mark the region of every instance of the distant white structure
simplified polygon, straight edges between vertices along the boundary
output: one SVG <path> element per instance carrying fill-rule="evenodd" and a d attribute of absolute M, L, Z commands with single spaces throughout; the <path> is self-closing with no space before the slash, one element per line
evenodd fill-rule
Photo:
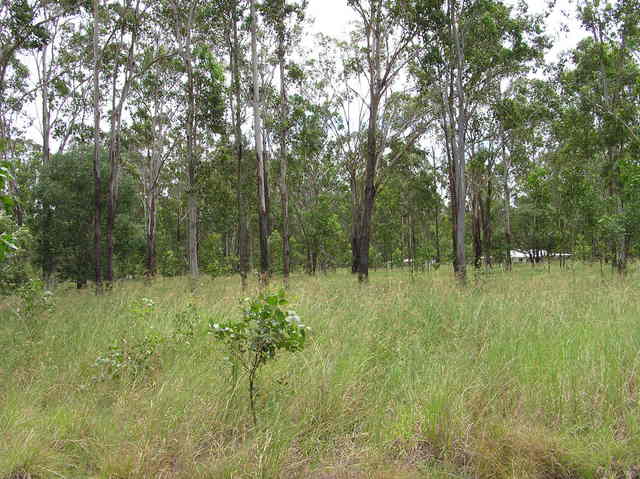
<path fill-rule="evenodd" d="M 537 250 L 537 256 L 536 251 L 532 250 L 511 250 L 510 255 L 512 263 L 523 263 L 531 260 L 531 258 L 536 258 L 540 259 L 548 256 L 548 252 L 545 250 Z"/>
<path fill-rule="evenodd" d="M 553 258 L 569 259 L 572 255 L 571 253 L 552 253 L 550 256 L 547 250 L 511 250 L 510 253 L 512 263 L 522 263 L 530 261 L 536 258 L 540 260 L 549 256 Z"/>

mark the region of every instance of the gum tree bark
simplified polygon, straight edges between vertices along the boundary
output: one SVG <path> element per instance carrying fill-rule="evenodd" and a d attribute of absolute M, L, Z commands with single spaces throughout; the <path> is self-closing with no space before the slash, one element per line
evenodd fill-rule
<path fill-rule="evenodd" d="M 266 181 L 263 150 L 263 141 L 261 115 L 260 87 L 258 79 L 257 31 L 257 25 L 256 4 L 255 0 L 251 0 L 251 42 L 252 64 L 253 98 L 254 126 L 256 157 L 256 163 L 258 186 L 258 190 L 260 257 L 260 278 L 263 285 L 267 285 L 270 267 L 268 244 L 269 223 L 266 193 Z"/>

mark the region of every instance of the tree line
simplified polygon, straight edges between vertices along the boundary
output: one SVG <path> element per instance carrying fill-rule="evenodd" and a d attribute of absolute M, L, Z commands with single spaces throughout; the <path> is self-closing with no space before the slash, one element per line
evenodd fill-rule
<path fill-rule="evenodd" d="M 372 266 L 452 262 L 458 280 L 466 281 L 468 263 L 476 268 L 503 263 L 510 269 L 512 249 L 562 253 L 609 263 L 622 274 L 636 251 L 640 194 L 640 31 L 640 1 L 580 0 L 574 8 L 585 37 L 556 61 L 550 62 L 549 10 L 531 14 L 526 7 L 501 0 L 344 0 L 356 16 L 347 41 L 311 34 L 307 0 L 11 0 L 0 6 L 0 149 L 3 164 L 2 281 L 7 288 L 38 272 L 50 288 L 56 279 L 95 283 L 98 291 L 116 279 L 133 275 L 240 274 L 243 286 L 254 269 L 265 283 L 275 271 L 287 279 L 295 268 L 309 272 L 347 266 L 364 283 Z"/>

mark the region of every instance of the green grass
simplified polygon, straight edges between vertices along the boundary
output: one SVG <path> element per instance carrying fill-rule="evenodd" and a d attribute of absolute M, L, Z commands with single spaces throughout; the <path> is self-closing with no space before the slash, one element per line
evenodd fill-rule
<path fill-rule="evenodd" d="M 208 320 L 239 317 L 241 293 L 238 278 L 203 279 L 192 295 L 185 279 L 158 279 L 151 285 L 125 281 L 104 297 L 70 289 L 58 292 L 56 310 L 25 321 L 11 313 L 17 301 L 9 298 L 0 313 L 0 478 L 370 478 L 619 478 L 640 467 L 640 284 L 635 272 L 623 281 L 608 273 L 602 278 L 599 267 L 579 266 L 568 272 L 523 266 L 513 272 L 477 275 L 465 289 L 458 288 L 445 268 L 433 273 L 375 272 L 364 288 L 345 272 L 314 278 L 293 276 L 287 298 L 313 331 L 305 352 L 283 355 L 259 373 L 258 426 L 253 427 L 244 377 L 234 383 L 223 347 L 206 333 Z M 190 344 L 162 343 L 140 375 L 100 380 L 95 360 L 123 338 L 131 344 L 154 332 L 171 337 L 177 315 L 192 303 L 201 315 Z M 146 319 L 130 311 L 143 296 L 157 303 Z"/>

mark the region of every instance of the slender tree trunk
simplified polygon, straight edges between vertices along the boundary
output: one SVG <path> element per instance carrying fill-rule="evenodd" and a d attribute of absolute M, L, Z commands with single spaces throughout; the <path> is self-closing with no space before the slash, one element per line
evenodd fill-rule
<path fill-rule="evenodd" d="M 474 267 L 478 270 L 482 264 L 482 218 L 480 201 L 481 203 L 480 192 L 480 186 L 477 182 L 478 180 L 476 177 L 476 184 L 473 185 L 472 198 L 472 232 L 474 248 Z"/>
<path fill-rule="evenodd" d="M 121 136 L 121 121 L 124 105 L 128 97 L 132 80 L 135 61 L 135 50 L 138 37 L 138 31 L 136 26 L 131 33 L 126 65 L 124 71 L 125 75 L 124 82 L 117 101 L 116 100 L 118 87 L 117 82 L 119 69 L 117 65 L 113 73 L 112 94 L 111 128 L 109 146 L 109 169 L 110 167 L 108 186 L 107 217 L 107 254 L 106 277 L 107 284 L 110 286 L 114 282 L 113 262 L 115 238 L 114 233 L 117 210 L 119 179 Z M 121 30 L 120 42 L 124 42 L 125 32 L 124 25 Z M 136 15 L 139 10 L 139 0 L 135 8 Z"/>
<path fill-rule="evenodd" d="M 281 0 L 281 16 L 278 35 L 278 50 L 280 81 L 280 182 L 282 227 L 283 269 L 283 273 L 285 288 L 288 284 L 290 269 L 289 218 L 289 202 L 287 180 L 287 172 L 288 162 L 286 145 L 288 128 L 287 123 L 288 109 L 286 87 L 285 50 L 285 27 L 284 22 L 285 0 Z"/>
<path fill-rule="evenodd" d="M 150 194 L 150 197 L 148 206 L 147 229 L 147 257 L 146 262 L 147 276 L 150 278 L 156 275 L 157 271 L 156 237 L 156 219 L 157 215 L 156 208 L 156 197 L 157 195 L 155 187 Z"/>
<path fill-rule="evenodd" d="M 456 196 L 457 200 L 456 207 L 456 262 L 458 266 L 458 278 L 463 285 L 466 281 L 465 235 L 465 204 L 466 192 L 465 163 L 466 132 L 468 120 L 465 94 L 463 85 L 464 63 L 462 41 L 458 27 L 457 19 L 453 18 L 452 27 L 457 62 L 456 69 L 457 109 L 456 130 L 455 134 L 456 140 L 454 151 L 454 158 L 456 181 Z"/>
<path fill-rule="evenodd" d="M 242 131 L 242 106 L 240 68 L 240 44 L 238 34 L 238 5 L 236 1 L 232 5 L 230 51 L 233 80 L 233 88 L 234 108 L 233 116 L 234 128 L 234 135 L 237 169 L 237 188 L 236 197 L 238 208 L 238 245 L 239 269 L 242 289 L 246 290 L 249 267 L 249 253 L 248 249 L 249 239 L 245 196 L 246 180 Z"/>
<path fill-rule="evenodd" d="M 110 170 L 109 174 L 108 185 L 106 239 L 107 240 L 106 263 L 105 280 L 106 278 L 106 287 L 110 288 L 113 282 L 113 272 L 114 234 L 117 186 L 118 166 L 119 134 L 117 130 L 118 121 L 117 116 L 116 94 L 117 88 L 117 68 L 113 75 L 112 94 L 111 129 L 110 135 L 109 150 L 109 166 Z"/>
<path fill-rule="evenodd" d="M 492 250 L 492 238 L 491 215 L 493 188 L 493 167 L 491 167 L 491 171 L 488 172 L 487 189 L 484 204 L 481 201 L 483 234 L 485 258 L 485 263 L 488 268 L 492 266 L 491 252 Z"/>
<path fill-rule="evenodd" d="M 381 35 L 379 17 L 381 5 L 374 9 L 372 4 L 372 15 L 370 27 L 371 31 L 372 50 L 370 54 L 369 69 L 370 84 L 369 99 L 369 115 L 367 132 L 366 161 L 363 197 L 361 203 L 361 213 L 359 231 L 358 251 L 359 255 L 358 266 L 358 278 L 360 282 L 368 281 L 370 236 L 371 222 L 376 194 L 375 180 L 378 160 L 378 120 L 380 103 L 382 95 L 381 60 Z"/>
<path fill-rule="evenodd" d="M 100 103 L 99 76 L 101 65 L 98 41 L 99 23 L 99 0 L 92 0 L 93 14 L 93 99 L 94 121 L 94 145 L 93 162 L 94 184 L 94 207 L 95 211 L 94 220 L 94 250 L 95 272 L 96 294 L 101 294 L 102 290 L 101 253 L 101 185 L 100 162 Z"/>
<path fill-rule="evenodd" d="M 505 165 L 505 169 L 503 183 L 505 202 L 505 228 L 506 250 L 506 263 L 508 272 L 512 270 L 511 252 L 512 246 L 511 214 L 511 191 L 509 183 L 510 161 L 506 156 L 506 149 L 503 145 L 503 160 Z"/>
<path fill-rule="evenodd" d="M 264 163 L 261 112 L 260 87 L 258 81 L 257 31 L 257 20 L 255 0 L 251 0 L 251 40 L 252 62 L 253 98 L 255 141 L 257 168 L 259 215 L 260 253 L 261 282 L 266 285 L 268 281 L 269 269 L 268 232 L 269 226 L 266 193 L 266 183 Z"/>
<path fill-rule="evenodd" d="M 437 264 L 440 264 L 441 260 L 440 240 L 439 233 L 439 225 L 440 207 L 438 202 L 436 206 L 435 213 L 435 236 L 436 252 L 436 256 L 435 260 Z M 433 184 L 434 192 L 437 192 L 437 176 L 436 178 L 437 171 L 436 164 L 435 151 L 436 150 L 432 149 L 433 165 Z"/>
<path fill-rule="evenodd" d="M 156 96 L 154 99 L 154 110 L 152 126 L 153 136 L 153 140 L 152 149 L 148 159 L 147 167 L 143 170 L 143 178 L 145 194 L 146 232 L 147 247 L 146 270 L 146 274 L 148 278 L 154 277 L 157 273 L 157 262 L 156 241 L 157 219 L 158 181 L 163 162 L 162 157 L 163 152 L 162 139 L 163 131 L 161 127 L 161 116 L 164 110 L 160 104 L 161 100 Z"/>
<path fill-rule="evenodd" d="M 47 60 L 48 47 L 44 46 L 42 51 L 41 62 L 41 84 L 42 106 L 42 159 L 43 165 L 50 165 L 51 160 L 50 143 L 51 130 L 50 109 L 49 83 L 50 75 L 50 67 Z M 44 254 L 43 263 L 43 277 L 45 288 L 50 291 L 53 289 L 55 277 L 55 258 L 51 246 L 50 238 L 51 234 L 50 230 L 53 217 L 53 213 L 47 201 L 43 205 L 45 212 L 43 238 L 43 250 Z"/>
<path fill-rule="evenodd" d="M 194 79 L 193 64 L 191 52 L 191 43 L 189 39 L 185 48 L 185 58 L 187 65 L 187 99 L 188 103 L 187 124 L 188 188 L 187 197 L 188 219 L 188 247 L 189 269 L 191 278 L 196 279 L 199 275 L 198 252 L 198 207 L 196 185 L 196 177 L 197 161 L 195 149 L 195 102 Z"/>
<path fill-rule="evenodd" d="M 350 238 L 351 242 L 351 250 L 352 254 L 351 269 L 352 274 L 357 274 L 359 267 L 359 215 L 360 207 L 358 199 L 357 182 L 355 171 L 351 171 L 350 174 L 351 198 L 351 210 L 352 214 L 351 223 L 351 234 Z"/>

